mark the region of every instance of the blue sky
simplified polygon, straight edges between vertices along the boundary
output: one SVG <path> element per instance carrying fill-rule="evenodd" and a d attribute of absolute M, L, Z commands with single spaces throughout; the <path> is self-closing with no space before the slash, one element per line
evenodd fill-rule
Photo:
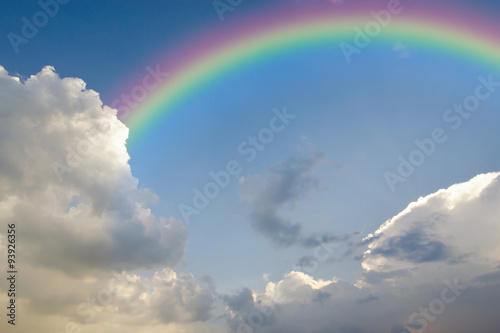
<path fill-rule="evenodd" d="M 30 17 L 42 7 L 35 1 L 2 1 L 0 32 L 0 95 L 3 104 L 0 108 L 0 212 L 6 223 L 16 220 L 20 226 L 19 242 L 26 242 L 26 274 L 18 304 L 30 304 L 18 309 L 21 332 L 60 330 L 69 322 L 84 331 L 159 332 L 241 332 L 242 325 L 250 325 L 249 313 L 260 313 L 262 321 L 252 326 L 255 332 L 389 332 L 393 333 L 442 332 L 494 331 L 495 318 L 489 311 L 498 307 L 499 274 L 498 219 L 500 91 L 493 91 L 459 125 L 444 116 L 450 108 L 474 94 L 485 81 L 500 81 L 499 69 L 441 50 L 424 49 L 403 40 L 371 44 L 348 65 L 337 45 L 282 55 L 232 72 L 192 96 L 148 132 L 137 145 L 126 148 L 127 129 L 110 107 L 122 84 L 146 73 L 144 69 L 209 29 L 230 29 L 242 18 L 271 10 L 305 6 L 304 1 L 244 1 L 220 21 L 212 1 L 68 1 L 16 54 L 6 35 L 21 31 L 24 17 Z M 210 172 L 221 172 L 234 159 L 242 169 L 199 213 L 187 219 L 179 207 L 183 204 L 193 206 L 194 191 L 211 182 Z M 445 313 L 435 320 L 410 321 L 412 311 L 439 298 L 439 291 L 456 277 L 470 288 L 447 306 Z M 285 110 L 293 116 L 251 161 L 237 147 L 270 126 L 270 121 Z M 494 1 L 447 1 L 444 5 L 494 18 L 500 15 L 500 6 Z M 425 158 L 400 184 L 388 185 L 387 172 L 397 175 L 401 157 L 410 160 L 413 153 Z M 67 159 L 68 150 L 91 141 L 90 152 L 71 166 Z M 87 304 L 87 298 L 108 290 L 114 299 L 97 307 Z M 71 170 L 58 181 L 54 174 L 54 164 L 66 160 Z M 426 156 L 414 141 L 427 142 L 434 136 L 441 138 Z M 32 284 L 37 280 L 62 287 L 49 295 Z M 6 235 L 1 228 L 0 252 L 6 253 Z M 263 313 L 261 302 L 272 304 L 273 314 Z M 104 121 L 112 130 L 103 134 L 98 128 Z M 319 251 L 327 251 L 326 259 L 318 260 Z M 3 284 L 1 302 L 8 302 Z M 476 311 L 468 311 L 470 304 L 479 304 Z M 106 284 L 120 273 L 119 282 Z M 42 310 L 45 303 L 55 310 Z M 51 273 L 55 282 L 47 282 Z"/>
<path fill-rule="evenodd" d="M 153 140 L 148 140 L 146 149 L 136 148 L 138 177 L 161 197 L 158 209 L 180 218 L 178 203 L 191 201 L 193 187 L 201 188 L 210 179 L 207 173 L 225 168 L 226 162 L 235 159 L 242 161 L 243 176 L 261 174 L 266 167 L 297 153 L 297 145 L 306 150 L 311 145 L 326 153 L 339 169 L 325 167 L 321 172 L 326 189 L 315 194 L 303 208 L 304 217 L 312 213 L 308 205 L 314 206 L 315 200 L 321 202 L 317 222 L 307 221 L 306 225 L 316 232 L 346 233 L 363 229 L 367 232 L 375 230 L 382 221 L 405 208 L 408 203 L 457 181 L 464 181 L 479 173 L 494 171 L 499 159 L 495 158 L 497 132 L 495 125 L 499 115 L 492 112 L 499 107 L 499 98 L 488 100 L 481 110 L 455 131 L 442 118 L 444 111 L 461 100 L 459 96 L 467 96 L 475 89 L 478 73 L 487 73 L 488 69 L 473 65 L 464 70 L 464 61 L 444 55 L 441 62 L 433 55 L 422 52 L 400 60 L 389 48 L 370 50 L 370 61 L 362 60 L 347 68 L 339 65 L 327 69 L 329 74 L 291 57 L 250 69 L 251 73 L 235 74 L 188 104 L 184 113 L 175 115 L 162 126 L 158 126 Z M 235 232 L 245 238 L 253 235 L 244 220 L 234 214 L 236 186 L 222 192 L 201 215 L 193 217 L 193 225 L 189 227 L 192 238 L 199 234 L 200 240 L 188 245 L 194 259 L 198 251 L 208 263 L 210 254 L 205 248 L 222 246 L 221 251 L 240 244 L 240 237 L 224 237 Z M 397 192 L 391 192 L 382 175 L 388 170 L 395 172 L 400 154 L 407 157 L 415 148 L 414 140 L 429 138 L 436 127 L 443 128 L 449 139 L 404 183 L 396 185 Z M 238 144 L 267 124 L 272 115 L 271 108 L 283 106 L 297 116 L 286 130 L 276 135 L 276 139 L 249 164 L 236 152 Z M 242 265 L 246 275 L 251 273 L 257 278 L 269 269 L 279 276 L 291 264 L 285 263 L 276 270 L 276 261 L 289 255 L 283 250 L 276 252 L 276 258 L 269 257 L 271 248 L 256 243 L 248 246 L 268 262 L 262 273 L 247 265 Z M 334 273 L 348 279 L 356 279 L 351 273 L 333 265 L 326 274 Z M 315 52 L 309 57 L 321 59 L 316 64 L 326 63 L 329 53 Z M 222 234 L 227 245 L 220 244 L 220 240 L 205 236 L 213 232 Z M 242 253 L 219 253 L 237 262 Z M 363 211 L 353 212 L 353 202 L 362 203 Z M 283 75 L 282 67 L 295 69 Z M 238 82 L 238 89 L 234 90 L 234 82 Z M 233 223 L 229 233 L 224 231 Z M 279 90 L 271 90 L 281 83 Z M 169 131 L 177 133 L 170 138 Z M 488 135 L 483 134 L 489 128 Z"/>

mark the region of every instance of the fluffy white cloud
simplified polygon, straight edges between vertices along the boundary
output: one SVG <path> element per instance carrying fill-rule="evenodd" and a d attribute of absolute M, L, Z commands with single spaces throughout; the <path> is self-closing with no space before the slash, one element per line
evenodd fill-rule
<path fill-rule="evenodd" d="M 370 332 L 405 333 L 414 332 L 445 333 L 490 332 L 497 325 L 495 312 L 500 306 L 500 246 L 498 241 L 500 208 L 500 173 L 490 173 L 476 176 L 468 182 L 457 184 L 422 198 L 411 204 L 401 213 L 385 222 L 374 234 L 370 235 L 362 242 L 367 248 L 363 256 L 361 278 L 354 284 L 334 278 L 327 281 L 319 280 L 300 272 L 291 272 L 278 282 L 268 282 L 265 292 L 258 293 L 246 290 L 232 296 L 225 296 L 228 323 L 234 332 L 258 327 L 260 332 L 366 333 Z M 259 306 L 264 301 L 268 307 Z"/>
<path fill-rule="evenodd" d="M 25 251 L 24 262 L 65 270 L 69 274 L 85 269 L 102 268 L 133 269 L 176 264 L 182 256 L 187 234 L 181 223 L 172 219 L 156 218 L 146 206 L 156 196 L 147 190 L 137 189 L 138 181 L 131 174 L 125 142 L 129 130 L 116 117 L 116 110 L 103 106 L 96 91 L 86 90 L 84 81 L 74 78 L 60 79 L 52 67 L 45 67 L 41 72 L 23 82 L 9 75 L 0 67 L 0 118 L 0 166 L 0 214 L 3 221 L 18 222 L 20 236 L 24 241 Z"/>
<path fill-rule="evenodd" d="M 214 283 L 208 278 L 197 279 L 190 274 L 177 273 L 173 270 L 183 256 L 188 233 L 178 220 L 154 216 L 147 205 L 157 198 L 148 189 L 139 189 L 137 180 L 132 175 L 125 143 L 129 131 L 116 117 L 116 110 L 103 106 L 97 93 L 86 89 L 84 81 L 74 78 L 59 78 L 52 67 L 48 67 L 24 81 L 10 75 L 0 66 L 0 220 L 3 225 L 16 222 L 22 259 L 19 265 L 19 285 L 23 288 L 17 304 L 23 309 L 23 321 L 15 328 L 20 332 L 65 332 L 79 327 L 97 333 L 113 331 L 141 333 L 174 332 L 223 332 L 227 330 L 209 321 L 216 297 Z M 300 272 L 291 272 L 279 281 L 267 283 L 265 291 L 259 293 L 246 288 L 234 295 L 223 297 L 229 328 L 235 332 L 282 332 L 345 333 L 378 332 L 407 333 L 425 327 L 428 333 L 488 332 L 495 326 L 500 300 L 500 246 L 498 241 L 500 206 L 499 173 L 489 173 L 421 198 L 382 226 L 358 245 L 366 246 L 359 280 L 354 284 L 334 278 L 321 280 Z M 296 202 L 319 184 L 312 171 L 324 157 L 320 154 L 307 158 L 295 158 L 273 166 L 265 176 L 250 177 L 241 187 L 241 196 L 252 208 L 252 226 L 279 244 L 312 247 L 338 238 L 308 237 L 301 232 L 300 224 L 292 224 L 280 217 L 279 210 Z M 6 238 L 0 234 L 0 256 L 6 258 Z M 453 302 L 441 303 L 446 307 L 437 315 L 435 305 L 453 297 Z M 1 284 L 0 303 L 6 305 L 7 295 Z M 3 320 L 0 325 L 2 332 L 6 324 Z M 122 272 L 113 277 L 114 270 Z"/>
<path fill-rule="evenodd" d="M 84 81 L 76 78 L 59 78 L 53 67 L 46 67 L 39 73 L 24 80 L 11 76 L 0 65 L 0 195 L 0 220 L 3 226 L 16 223 L 19 258 L 19 293 L 17 301 L 23 310 L 23 320 L 15 327 L 21 332 L 63 332 L 68 319 L 95 332 L 136 330 L 128 328 L 126 324 L 163 327 L 163 331 L 182 331 L 177 324 L 209 319 L 213 301 L 214 289 L 212 282 L 197 281 L 192 275 L 178 274 L 172 270 L 182 259 L 187 238 L 187 231 L 179 220 L 155 216 L 147 206 L 156 199 L 156 195 L 147 189 L 139 189 L 137 179 L 132 176 L 126 145 L 128 128 L 116 118 L 116 110 L 103 105 L 96 91 L 87 90 Z M 141 270 L 143 275 L 125 274 L 126 278 L 119 283 L 109 284 L 112 271 L 134 271 Z M 0 236 L 0 256 L 6 258 L 6 238 L 2 232 Z M 0 302 L 7 305 L 5 286 L 2 282 Z M 152 327 L 149 332 L 160 330 Z M 6 321 L 2 320 L 2 332 Z"/>
<path fill-rule="evenodd" d="M 151 278 L 141 277 L 135 274 L 123 273 L 116 275 L 94 293 L 101 296 L 102 300 L 99 304 L 99 296 L 96 299 L 96 303 L 104 308 L 99 316 L 103 322 L 120 315 L 126 315 L 128 324 L 139 325 L 152 325 L 176 323 L 187 323 L 206 320 L 210 318 L 215 294 L 215 288 L 209 277 L 197 281 L 192 274 L 179 274 L 168 267 L 154 273 Z M 80 307 L 75 319 L 84 322 L 94 321 L 91 304 L 86 304 Z"/>
<path fill-rule="evenodd" d="M 365 253 L 362 264 L 365 271 L 389 274 L 393 272 L 411 271 L 411 278 L 423 282 L 453 275 L 468 279 L 476 275 L 488 273 L 491 269 L 499 264 L 500 252 L 498 215 L 500 217 L 500 201 L 498 180 L 500 173 L 480 174 L 467 182 L 454 185 L 422 198 L 411 204 L 402 212 L 382 225 L 371 237 L 375 236 L 375 240 L 369 244 L 368 249 Z"/>

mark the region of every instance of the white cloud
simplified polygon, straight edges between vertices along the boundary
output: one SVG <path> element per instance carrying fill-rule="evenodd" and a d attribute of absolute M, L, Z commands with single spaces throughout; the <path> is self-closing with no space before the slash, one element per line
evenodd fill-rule
<path fill-rule="evenodd" d="M 172 270 L 183 257 L 188 234 L 181 222 L 174 219 L 155 216 L 147 206 L 156 199 L 156 195 L 147 189 L 139 189 L 137 179 L 132 176 L 126 144 L 129 129 L 117 119 L 115 110 L 103 105 L 97 92 L 86 89 L 84 80 L 74 78 L 59 78 L 53 67 L 46 67 L 39 73 L 24 80 L 10 76 L 0 65 L 0 195 L 0 219 L 3 225 L 15 222 L 19 249 L 19 292 L 17 302 L 24 305 L 16 328 L 20 332 L 63 332 L 68 319 L 94 332 L 117 331 L 123 332 L 138 331 L 134 326 L 139 325 L 151 328 L 147 332 L 166 331 L 178 332 L 195 330 L 198 324 L 184 324 L 209 319 L 213 302 L 214 286 L 209 280 L 197 280 L 190 274 L 177 274 Z M 125 273 L 127 283 L 107 285 L 114 270 L 131 272 L 141 270 L 143 275 L 154 274 L 151 279 Z M 111 303 L 90 305 L 92 298 L 108 296 L 113 292 Z M 0 234 L 0 256 L 6 258 L 6 236 Z M 5 284 L 1 283 L 0 303 L 7 304 Z M 7 321 L 2 320 L 2 332 Z"/>
<path fill-rule="evenodd" d="M 23 82 L 14 77 L 10 77 L 3 68 L 0 72 L 0 116 L 2 120 L 0 124 L 0 213 L 5 221 L 18 221 L 19 232 L 26 246 L 24 260 L 36 265 L 50 266 L 74 274 L 77 270 L 100 268 L 146 268 L 176 265 L 182 256 L 187 234 L 180 222 L 170 219 L 156 218 L 146 205 L 156 196 L 147 190 L 137 189 L 138 181 L 131 174 L 125 142 L 129 131 L 116 117 L 116 110 L 103 106 L 98 94 L 91 90 L 85 90 L 85 82 L 75 78 L 60 79 L 52 67 L 45 67 L 41 72 Z M 61 182 L 52 168 L 55 161 L 72 172 L 61 172 Z"/>
<path fill-rule="evenodd" d="M 210 318 L 214 300 L 215 290 L 212 281 L 208 278 L 197 281 L 192 274 L 179 274 L 168 267 L 157 272 L 150 278 L 141 277 L 134 274 L 122 273 L 108 283 L 107 287 L 114 297 L 112 304 L 106 311 L 106 315 L 102 316 L 104 321 L 119 315 L 127 315 L 130 324 L 139 325 L 152 325 L 176 323 L 187 323 L 206 320 Z"/>
<path fill-rule="evenodd" d="M 10 75 L 0 66 L 0 218 L 3 224 L 16 222 L 22 258 L 20 266 L 19 286 L 23 288 L 17 303 L 23 308 L 23 319 L 16 328 L 20 332 L 63 332 L 68 319 L 96 333 L 113 331 L 141 333 L 174 332 L 223 332 L 227 330 L 209 321 L 216 296 L 214 284 L 209 278 L 197 279 L 190 274 L 175 273 L 174 269 L 183 256 L 188 233 L 178 220 L 154 216 L 147 205 L 157 197 L 147 189 L 140 189 L 130 170 L 125 142 L 129 131 L 116 117 L 116 111 L 102 105 L 97 92 L 86 90 L 84 81 L 74 78 L 59 79 L 53 68 L 48 67 L 24 81 Z M 486 331 L 494 327 L 500 301 L 500 246 L 498 241 L 500 208 L 499 173 L 489 173 L 424 197 L 381 226 L 366 244 L 359 281 L 355 284 L 334 278 L 323 280 L 298 272 L 291 272 L 278 282 L 268 281 L 264 293 L 245 289 L 235 295 L 223 297 L 227 310 L 226 317 L 231 330 L 236 332 L 240 324 L 249 320 L 262 332 L 331 333 L 391 332 L 396 329 L 409 331 L 409 316 L 439 297 L 444 281 L 458 278 L 469 288 L 453 303 L 447 305 L 446 312 L 430 324 L 426 332 L 455 333 Z M 301 158 L 277 165 L 265 176 L 248 177 L 242 184 L 242 197 L 252 205 L 267 201 L 263 211 L 275 218 L 282 205 L 294 203 L 319 184 L 311 172 L 320 156 L 311 159 Z M 72 170 L 57 176 L 52 168 L 55 161 Z M 6 259 L 6 240 L 0 235 L 0 256 Z M 121 281 L 109 280 L 114 269 L 125 271 L 119 276 Z M 5 287 L 1 284 L 0 304 L 7 303 Z M 109 302 L 94 304 L 96 300 L 109 294 Z M 256 213 L 263 207 L 252 206 Z M 303 241 L 301 233 L 294 241 Z M 6 324 L 3 320 L 0 326 L 3 331 Z"/>
<path fill-rule="evenodd" d="M 259 332 L 338 333 L 386 332 L 397 333 L 417 332 L 416 328 L 426 326 L 426 333 L 465 333 L 473 331 L 490 331 L 496 326 L 494 313 L 500 306 L 500 246 L 498 241 L 500 208 L 500 172 L 479 175 L 467 182 L 455 185 L 419 199 L 402 212 L 382 225 L 371 237 L 373 241 L 365 243 L 368 248 L 364 255 L 360 280 L 354 284 L 334 278 L 326 281 L 298 272 L 290 272 L 280 281 L 267 283 L 265 293 L 253 293 L 255 301 L 251 306 L 237 307 L 235 302 L 228 302 L 228 321 L 234 332 L 241 323 L 251 324 L 249 313 L 255 313 L 259 301 L 271 302 L 274 309 L 272 315 L 267 316 L 261 311 L 264 320 L 259 326 Z M 428 312 L 430 320 L 425 321 L 420 311 L 427 311 L 440 302 L 443 296 L 443 289 L 446 300 L 455 292 L 459 295 L 450 303 L 446 303 L 443 312 L 438 315 Z M 449 285 L 455 283 L 461 287 L 453 292 Z"/>
<path fill-rule="evenodd" d="M 499 173 L 490 173 L 477 176 L 467 182 L 454 185 L 422 198 L 411 204 L 402 212 L 382 225 L 375 233 L 378 238 L 368 245 L 368 249 L 365 253 L 362 265 L 366 271 L 388 272 L 400 270 L 412 270 L 412 277 L 424 282 L 434 279 L 438 276 L 443 278 L 451 274 L 469 278 L 475 275 L 488 272 L 499 263 L 500 253 L 500 246 L 498 239 L 500 228 L 497 217 L 500 213 L 498 186 Z"/>

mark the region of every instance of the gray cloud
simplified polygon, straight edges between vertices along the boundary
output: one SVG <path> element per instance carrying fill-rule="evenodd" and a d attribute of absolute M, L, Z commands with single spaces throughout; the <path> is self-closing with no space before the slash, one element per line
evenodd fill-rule
<path fill-rule="evenodd" d="M 310 248 L 320 246 L 321 244 L 339 242 L 345 242 L 350 241 L 354 238 L 359 235 L 360 232 L 352 232 L 354 233 L 338 236 L 340 235 L 334 235 L 330 233 L 326 233 L 320 234 L 316 233 L 306 236 L 301 239 L 301 243 L 303 247 Z"/>
<path fill-rule="evenodd" d="M 360 304 L 366 303 L 368 302 L 375 301 L 379 299 L 379 297 L 372 295 L 370 295 L 365 298 L 361 299 L 357 301 L 359 305 Z"/>
<path fill-rule="evenodd" d="M 373 285 L 384 283 L 388 280 L 396 278 L 407 277 L 411 276 L 411 270 L 401 269 L 400 270 L 388 271 L 381 271 L 383 272 L 372 270 L 364 271 L 359 274 L 363 277 L 363 281 Z"/>
<path fill-rule="evenodd" d="M 333 332 L 336 333 L 364 333 L 365 331 L 361 328 L 357 326 L 353 325 L 344 325 L 346 326 L 341 326 L 334 329 Z M 326 331 L 324 332 L 326 333 Z"/>
<path fill-rule="evenodd" d="M 499 282 L 500 282 L 500 267 L 496 267 L 498 270 L 475 277 L 473 281 L 480 284 L 485 285 L 495 284 Z"/>
<path fill-rule="evenodd" d="M 406 231 L 403 235 L 391 237 L 387 239 L 371 252 L 372 255 L 380 255 L 388 257 L 394 257 L 403 260 L 407 260 L 414 263 L 418 263 L 438 261 L 444 261 L 451 258 L 452 252 L 448 246 L 442 242 L 434 239 L 420 227 Z"/>
<path fill-rule="evenodd" d="M 278 216 L 276 211 L 272 210 L 266 210 L 262 211 L 253 211 L 250 216 L 254 230 L 268 238 L 275 244 L 279 246 L 290 246 L 296 244 L 300 236 L 302 227 L 299 223 L 294 224 Z"/>
<path fill-rule="evenodd" d="M 248 313 L 253 309 L 255 305 L 252 292 L 250 288 L 245 288 L 241 291 L 233 295 L 224 295 L 223 300 L 231 310 L 236 312 L 243 313 L 247 312 Z"/>
<path fill-rule="evenodd" d="M 292 208 L 297 202 L 305 197 L 313 190 L 320 190 L 322 181 L 314 175 L 314 170 L 320 165 L 328 161 L 325 153 L 314 151 L 308 156 L 300 155 L 294 156 L 269 167 L 264 176 L 246 177 L 240 189 L 240 197 L 251 206 L 250 217 L 251 225 L 256 232 L 271 240 L 275 245 L 285 247 L 299 244 L 305 247 L 314 247 L 320 244 L 338 241 L 343 239 L 330 233 L 304 235 L 301 224 L 292 222 L 280 216 L 280 210 Z"/>
<path fill-rule="evenodd" d="M 396 325 L 392 327 L 390 333 L 412 333 L 403 325 Z"/>
<path fill-rule="evenodd" d="M 318 302 L 322 303 L 323 302 L 332 296 L 330 293 L 322 291 L 317 291 L 314 296 L 312 300 L 312 302 Z"/>
<path fill-rule="evenodd" d="M 438 331 L 443 333 L 494 332 L 497 326 L 497 313 L 500 306 L 500 277 L 498 259 L 500 248 L 498 241 L 500 205 L 499 173 L 479 175 L 467 182 L 455 185 L 419 199 L 402 212 L 382 224 L 378 230 L 361 241 L 349 240 L 347 244 L 354 255 L 364 249 L 360 277 L 355 284 L 333 278 L 329 281 L 321 280 L 300 272 L 291 272 L 278 282 L 269 282 L 262 294 L 254 293 L 254 298 L 272 300 L 277 310 L 272 325 L 257 328 L 261 333 L 312 333 L 340 332 L 407 333 L 422 329 L 426 324 L 428 331 Z M 423 321 L 424 317 L 419 313 L 434 306 L 434 311 L 444 295 L 453 299 L 446 302 L 442 315 L 432 315 L 432 320 Z M 310 264 L 315 258 L 307 255 L 299 261 L 304 265 Z M 452 285 L 459 283 L 464 289 L 453 289 Z"/>
<path fill-rule="evenodd" d="M 224 295 L 222 299 L 227 306 L 227 312 L 225 316 L 226 320 L 231 332 L 243 332 L 247 329 L 243 327 L 269 327 L 273 325 L 275 321 L 274 314 L 275 308 L 269 308 L 267 304 L 262 299 L 254 300 L 252 291 L 248 288 L 243 288 L 242 290 L 232 295 Z"/>

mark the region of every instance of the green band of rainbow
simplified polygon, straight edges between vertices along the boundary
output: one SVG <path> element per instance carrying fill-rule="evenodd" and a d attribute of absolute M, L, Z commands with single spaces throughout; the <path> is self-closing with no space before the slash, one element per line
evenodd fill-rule
<path fill-rule="evenodd" d="M 351 12 L 346 16 L 324 14 L 296 16 L 289 20 L 285 18 L 267 28 L 261 26 L 257 29 L 247 28 L 232 33 L 229 39 L 226 35 L 222 43 L 189 49 L 189 55 L 181 52 L 173 58 L 189 59 L 175 68 L 175 73 L 134 111 L 127 120 L 130 133 L 129 143 L 133 143 L 145 135 L 148 129 L 170 113 L 180 108 L 180 104 L 211 83 L 234 70 L 281 54 L 323 45 L 328 47 L 345 42 L 353 45 L 354 27 L 363 27 L 374 18 L 363 9 L 363 15 Z M 387 26 L 382 28 L 380 34 L 373 36 L 373 42 L 389 42 L 400 41 L 417 46 L 458 55 L 474 62 L 480 62 L 500 70 L 500 39 L 490 33 L 500 30 L 498 25 L 486 24 L 477 18 L 473 19 L 456 16 L 439 14 L 431 7 L 403 16 L 395 16 Z"/>

